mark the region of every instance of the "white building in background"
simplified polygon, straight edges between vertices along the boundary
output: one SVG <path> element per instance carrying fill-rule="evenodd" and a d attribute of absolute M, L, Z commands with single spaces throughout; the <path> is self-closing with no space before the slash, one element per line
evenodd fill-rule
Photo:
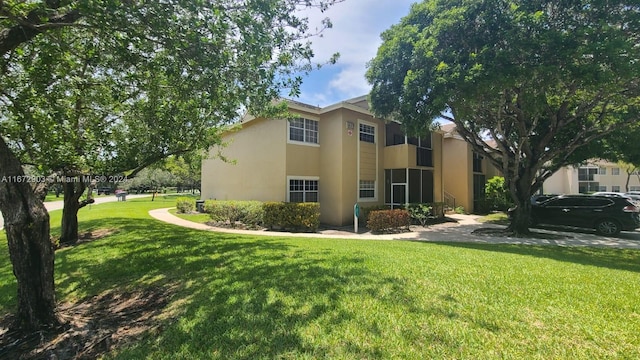
<path fill-rule="evenodd" d="M 574 167 L 563 167 L 546 180 L 543 186 L 543 193 L 548 194 L 572 194 L 600 192 L 627 192 L 626 183 L 628 175 L 625 169 L 621 168 L 619 164 L 598 160 L 594 160 L 585 165 Z M 636 170 L 629 179 L 629 187 L 628 191 L 640 191 L 640 173 Z"/>

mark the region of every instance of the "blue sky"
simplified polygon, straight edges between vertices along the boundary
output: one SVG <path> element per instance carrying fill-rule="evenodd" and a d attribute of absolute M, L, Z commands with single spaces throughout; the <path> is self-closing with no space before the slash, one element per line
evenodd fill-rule
<path fill-rule="evenodd" d="M 342 3 L 336 4 L 323 14 L 316 10 L 309 10 L 308 15 L 311 27 L 319 26 L 322 18 L 330 17 L 333 28 L 326 30 L 321 38 L 317 37 L 312 39 L 316 62 L 322 62 L 328 60 L 333 53 L 340 52 L 340 58 L 336 65 L 327 65 L 319 70 L 315 70 L 303 80 L 300 97 L 296 100 L 312 105 L 325 106 L 368 93 L 371 88 L 364 77 L 366 70 L 366 63 L 374 57 L 381 43 L 380 34 L 408 14 L 411 6 L 417 0 L 346 0 Z"/>

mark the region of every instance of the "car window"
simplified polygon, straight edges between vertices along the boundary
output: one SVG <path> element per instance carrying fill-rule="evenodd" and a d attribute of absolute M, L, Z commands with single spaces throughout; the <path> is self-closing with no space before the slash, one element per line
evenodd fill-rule
<path fill-rule="evenodd" d="M 603 207 L 611 205 L 613 203 L 612 200 L 606 199 L 600 199 L 594 198 L 592 199 L 584 199 L 585 203 L 584 206 L 599 207 Z"/>
<path fill-rule="evenodd" d="M 583 206 L 585 203 L 585 199 L 579 198 L 559 198 L 555 199 L 552 199 L 545 203 L 543 204 L 547 207 L 568 207 Z"/>

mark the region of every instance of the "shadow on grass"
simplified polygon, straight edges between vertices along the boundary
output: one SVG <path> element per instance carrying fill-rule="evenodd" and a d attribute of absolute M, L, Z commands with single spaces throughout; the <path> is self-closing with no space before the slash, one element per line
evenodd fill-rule
<path fill-rule="evenodd" d="M 327 345 L 309 344 L 305 339 L 305 333 L 314 330 L 327 332 L 345 322 L 353 320 L 354 313 L 342 306 L 343 297 L 356 298 L 375 298 L 394 305 L 401 301 L 408 311 L 414 311 L 418 306 L 406 292 L 403 279 L 381 275 L 368 269 L 359 255 L 339 255 L 330 250 L 312 249 L 294 245 L 297 240 L 259 237 L 245 237 L 192 230 L 145 219 L 110 218 L 83 222 L 83 229 L 118 228 L 117 232 L 106 238 L 59 251 L 57 255 L 57 289 L 61 297 L 82 297 L 119 287 L 138 288 L 179 283 L 178 289 L 173 299 L 171 319 L 162 333 L 121 351 L 124 358 L 139 358 L 157 355 L 172 358 L 176 356 L 218 358 L 276 358 L 300 354 L 313 354 L 322 357 L 334 350 Z M 382 358 L 385 350 L 344 338 L 342 342 L 352 356 L 359 358 Z M 380 293 L 381 289 L 391 289 L 392 296 Z M 379 332 L 374 325 L 369 325 L 371 334 Z"/>
<path fill-rule="evenodd" d="M 591 247 L 561 246 L 547 246 L 503 244 L 461 243 L 436 242 L 437 245 L 459 248 L 472 249 L 486 251 L 507 253 L 544 258 L 565 262 L 569 262 L 583 265 L 600 267 L 618 270 L 622 270 L 640 273 L 640 251 L 631 249 L 620 249 Z"/>

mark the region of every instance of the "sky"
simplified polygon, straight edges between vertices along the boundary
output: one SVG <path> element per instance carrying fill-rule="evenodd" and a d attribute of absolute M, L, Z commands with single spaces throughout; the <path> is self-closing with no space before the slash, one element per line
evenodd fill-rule
<path fill-rule="evenodd" d="M 308 76 L 304 77 L 300 96 L 294 100 L 313 105 L 324 107 L 345 100 L 359 96 L 368 94 L 371 88 L 365 78 L 366 66 L 367 62 L 374 58 L 381 43 L 380 34 L 385 30 L 398 23 L 402 17 L 408 15 L 411 5 L 418 0 L 346 0 L 333 6 L 322 14 L 319 10 L 307 10 L 304 16 L 308 16 L 311 27 L 320 26 L 322 18 L 329 17 L 333 25 L 331 29 L 325 30 L 322 37 L 315 37 L 311 39 L 316 62 L 325 62 L 336 52 L 340 53 L 340 57 L 335 65 L 326 65 L 319 70 L 312 71 Z"/>

